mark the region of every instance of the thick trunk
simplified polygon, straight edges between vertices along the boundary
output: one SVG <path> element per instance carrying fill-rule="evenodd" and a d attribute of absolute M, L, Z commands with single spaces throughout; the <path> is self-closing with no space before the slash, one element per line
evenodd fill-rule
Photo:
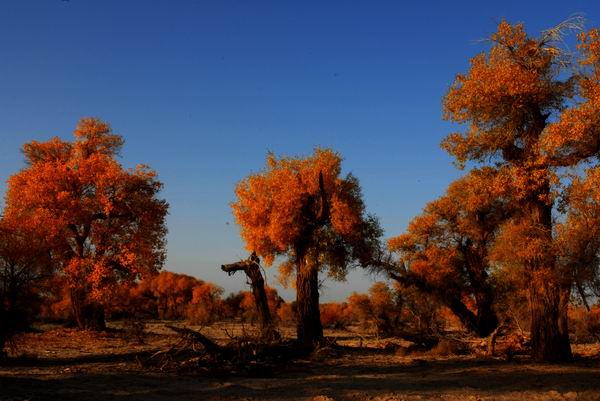
<path fill-rule="evenodd" d="M 484 294 L 480 297 L 477 297 L 477 306 L 476 325 L 475 332 L 482 337 L 486 337 L 493 333 L 498 328 L 499 324 L 498 316 L 493 308 L 493 297 L 491 292 Z"/>
<path fill-rule="evenodd" d="M 532 355 L 533 359 L 556 362 L 569 361 L 572 357 L 568 332 L 567 316 L 568 296 L 564 290 L 565 286 L 560 284 L 564 281 L 557 268 L 554 255 L 547 249 L 547 254 L 531 266 L 531 279 L 529 283 L 529 303 L 531 315 L 531 335 Z M 551 206 L 539 201 L 534 204 L 533 213 L 533 221 L 545 227 L 548 243 L 552 243 L 552 227 Z"/>
<path fill-rule="evenodd" d="M 101 331 L 106 329 L 104 310 L 103 306 L 98 303 L 89 301 L 84 291 L 75 289 L 71 289 L 71 304 L 75 321 L 79 329 Z"/>
<path fill-rule="evenodd" d="M 561 337 L 562 347 L 568 348 L 570 357 L 572 357 L 570 346 L 569 332 L 568 327 L 568 311 L 570 299 L 571 292 L 571 288 L 570 283 L 562 287 L 560 296 L 559 313 L 559 332 Z"/>
<path fill-rule="evenodd" d="M 560 323 L 563 312 L 561 306 L 560 293 L 558 289 L 550 284 L 544 285 L 534 285 L 530 286 L 529 297 L 531 316 L 531 335 L 532 357 L 539 360 L 558 362 L 571 360 L 572 356 L 567 332 L 565 336 L 566 322 Z"/>
<path fill-rule="evenodd" d="M 497 328 L 499 323 L 497 315 L 493 308 L 494 302 L 494 292 L 490 285 L 490 279 L 486 269 L 487 247 L 480 245 L 475 247 L 470 239 L 460 248 L 465 258 L 464 266 L 469 279 L 471 289 L 477 307 L 477 311 L 472 322 L 472 330 L 478 335 L 482 337 L 487 337 Z M 481 244 L 486 244 L 486 240 L 482 239 L 478 241 Z"/>
<path fill-rule="evenodd" d="M 301 346 L 307 349 L 313 349 L 321 343 L 323 338 L 323 330 L 320 319 L 318 281 L 318 266 L 309 265 L 303 258 L 299 258 L 297 269 L 297 279 L 296 283 L 298 320 L 297 329 L 297 339 Z"/>
<path fill-rule="evenodd" d="M 487 337 L 495 330 L 498 325 L 498 319 L 496 314 L 492 307 L 491 303 L 487 302 L 478 303 L 478 309 L 476 314 L 468 308 L 463 302 L 463 301 L 454 296 L 446 294 L 437 294 L 442 301 L 459 319 L 464 326 L 469 330 L 481 337 Z"/>

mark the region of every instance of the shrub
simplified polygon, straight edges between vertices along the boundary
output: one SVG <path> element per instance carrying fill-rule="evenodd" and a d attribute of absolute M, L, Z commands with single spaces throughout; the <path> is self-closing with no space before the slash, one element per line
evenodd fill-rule
<path fill-rule="evenodd" d="M 276 314 L 281 323 L 288 324 L 296 324 L 297 316 L 294 303 L 287 303 L 283 302 L 279 307 L 276 312 Z"/>
<path fill-rule="evenodd" d="M 320 315 L 321 323 L 323 327 L 330 328 L 344 328 L 349 325 L 352 319 L 352 315 L 350 309 L 346 303 L 329 303 L 325 304 L 320 304 Z"/>
<path fill-rule="evenodd" d="M 588 342 L 594 342 L 600 340 L 600 306 L 595 306 L 589 311 L 581 307 L 569 309 L 569 326 L 575 338 L 575 341 L 583 343 Z"/>

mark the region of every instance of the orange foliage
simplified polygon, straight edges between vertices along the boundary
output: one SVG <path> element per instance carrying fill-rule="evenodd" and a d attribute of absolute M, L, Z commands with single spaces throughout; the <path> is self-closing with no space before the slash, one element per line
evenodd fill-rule
<path fill-rule="evenodd" d="M 54 275 L 49 278 L 45 284 L 46 291 L 44 297 L 39 313 L 39 317 L 43 319 L 49 320 L 72 321 L 72 310 L 70 296 L 70 289 L 66 277 L 62 275 Z"/>
<path fill-rule="evenodd" d="M 297 314 L 294 308 L 293 304 L 283 302 L 276 311 L 276 315 L 281 322 L 285 324 L 297 323 Z"/>
<path fill-rule="evenodd" d="M 565 220 L 557 224 L 556 246 L 561 268 L 571 272 L 577 293 L 583 304 L 589 307 L 588 298 L 599 297 L 600 291 L 600 167 L 595 167 L 587 170 L 583 177 L 575 177 L 566 192 L 564 206 L 567 216 Z"/>
<path fill-rule="evenodd" d="M 402 306 L 397 303 L 397 298 L 387 284 L 380 282 L 376 282 L 371 287 L 368 294 L 352 293 L 348 298 L 347 313 L 353 318 L 351 319 L 366 327 L 373 327 L 378 334 L 391 334 L 399 323 Z"/>
<path fill-rule="evenodd" d="M 320 305 L 320 316 L 321 322 L 324 327 L 335 328 L 344 328 L 351 322 L 352 318 L 352 314 L 350 309 L 346 303 L 327 303 Z"/>
<path fill-rule="evenodd" d="M 506 174 L 500 170 L 488 167 L 471 170 L 469 174 L 451 184 L 445 195 L 427 205 L 422 214 L 411 221 L 406 233 L 389 240 L 388 245 L 390 250 L 397 253 L 406 269 L 400 273 L 406 280 L 405 285 L 416 285 L 419 289 L 436 297 L 449 307 L 467 328 L 483 336 L 489 335 L 495 328 L 498 322 L 495 312 L 492 308 L 494 300 L 493 284 L 490 277 L 491 267 L 488 252 L 502 225 L 508 218 L 512 209 L 510 194 Z M 474 308 L 468 305 L 472 302 L 476 302 Z"/>
<path fill-rule="evenodd" d="M 522 24 L 512 25 L 503 20 L 491 39 L 492 49 L 473 58 L 468 73 L 458 75 L 444 100 L 444 114 L 447 119 L 466 125 L 464 132 L 450 134 L 442 144 L 462 168 L 469 161 L 480 164 L 491 163 L 510 181 L 512 202 L 518 206 L 495 240 L 493 256 L 498 266 L 513 266 L 521 270 L 529 292 L 533 357 L 540 359 L 561 361 L 571 359 L 567 328 L 566 309 L 572 285 L 573 264 L 564 264 L 561 259 L 559 227 L 555 224 L 553 213 L 568 210 L 568 201 L 559 211 L 554 206 L 564 193 L 564 183 L 569 180 L 563 167 L 576 167 L 585 162 L 593 162 L 600 149 L 598 130 L 600 123 L 600 35 L 596 29 L 579 35 L 579 60 L 563 47 L 563 35 L 572 23 L 546 31 L 538 38 L 527 35 Z M 579 62 L 581 68 L 564 68 Z"/>
<path fill-rule="evenodd" d="M 573 334 L 576 342 L 582 343 L 589 342 L 596 342 L 600 337 L 600 306 L 594 306 L 589 311 L 581 307 L 571 308 L 569 311 L 569 323 L 572 328 Z"/>
<path fill-rule="evenodd" d="M 240 317 L 245 321 L 255 322 L 258 318 L 256 304 L 254 296 L 250 291 L 241 291 L 237 293 L 230 295 L 225 301 L 226 306 L 229 310 L 225 313 L 230 317 Z M 265 290 L 269 309 L 273 316 L 279 316 L 279 310 L 286 305 L 284 300 L 279 295 L 276 289 L 269 286 L 265 286 Z M 284 318 L 286 318 L 281 320 L 289 320 L 285 314 L 290 311 L 284 309 L 281 313 Z"/>
<path fill-rule="evenodd" d="M 145 279 L 130 289 L 130 302 L 133 306 L 142 304 L 147 315 L 163 319 L 187 319 L 194 323 L 203 324 L 211 323 L 221 315 L 221 301 L 222 289 L 214 285 L 184 274 L 163 271 L 159 274 Z"/>
<path fill-rule="evenodd" d="M 294 246 L 302 240 L 308 227 L 316 222 L 307 220 L 305 209 L 320 196 L 319 187 L 319 173 L 323 174 L 324 186 L 330 208 L 331 232 L 353 243 L 357 241 L 365 224 L 364 205 L 362 201 L 358 181 L 350 175 L 341 179 L 341 156 L 331 150 L 317 148 L 312 156 L 305 158 L 297 158 L 285 157 L 278 159 L 271 153 L 267 158 L 267 167 L 262 172 L 251 175 L 240 182 L 236 189 L 237 200 L 231 204 L 235 218 L 241 229 L 241 234 L 248 250 L 255 251 L 264 258 L 267 265 L 271 265 L 276 255 L 293 255 L 295 251 Z"/>
<path fill-rule="evenodd" d="M 6 216 L 44 229 L 43 236 L 52 246 L 71 287 L 77 290 L 81 302 L 89 302 L 88 297 L 97 301 L 110 292 L 118 283 L 152 273 L 161 267 L 165 256 L 164 240 L 167 203 L 156 197 L 162 186 L 156 179 L 156 173 L 141 165 L 132 170 L 124 170 L 115 158 L 123 143 L 121 136 L 112 134 L 109 126 L 97 119 L 87 118 L 80 121 L 75 132 L 75 141 L 67 142 L 56 138 L 44 143 L 34 141 L 23 146 L 28 166 L 10 178 L 6 198 Z"/>
<path fill-rule="evenodd" d="M 210 283 L 202 283 L 204 284 L 194 286 L 192 293 L 192 300 L 186 311 L 186 316 L 187 320 L 194 324 L 208 324 L 214 322 L 221 314 L 221 297 L 223 290 L 215 285 Z"/>
<path fill-rule="evenodd" d="M 336 279 L 344 279 L 349 266 L 356 262 L 363 265 L 369 264 L 381 233 L 378 223 L 374 218 L 366 214 L 358 181 L 351 175 L 341 178 L 341 156 L 331 150 L 317 148 L 312 156 L 300 158 L 285 157 L 277 159 L 272 153 L 268 155 L 265 169 L 242 180 L 236 187 L 236 201 L 231 204 L 234 216 L 241 229 L 241 234 L 248 250 L 254 251 L 263 258 L 267 265 L 271 265 L 277 255 L 285 256 L 287 260 L 281 266 L 280 274 L 289 275 L 295 270 L 298 320 L 297 331 L 298 341 L 307 347 L 313 347 L 323 338 L 319 315 L 318 272 L 327 268 L 330 276 Z M 289 277 L 283 277 L 282 282 L 287 282 Z"/>

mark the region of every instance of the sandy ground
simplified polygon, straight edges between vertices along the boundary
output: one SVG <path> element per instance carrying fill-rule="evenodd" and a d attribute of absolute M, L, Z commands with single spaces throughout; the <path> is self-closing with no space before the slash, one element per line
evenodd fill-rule
<path fill-rule="evenodd" d="M 41 332 L 22 335 L 18 340 L 16 354 L 19 358 L 0 368 L 0 400 L 148 400 L 309 400 L 320 401 L 343 400 L 518 400 L 600 400 L 600 345 L 577 345 L 573 347 L 577 357 L 576 362 L 566 365 L 534 363 L 525 358 L 509 361 L 502 359 L 471 356 L 440 356 L 437 352 L 406 355 L 390 350 L 389 343 L 394 340 L 382 340 L 346 331 L 326 331 L 327 336 L 336 338 L 338 344 L 347 345 L 345 349 L 326 349 L 309 360 L 299 360 L 255 377 L 210 377 L 146 371 L 137 361 L 177 341 L 177 337 L 169 333 L 161 321 L 147 325 L 148 336 L 143 346 L 127 340 L 121 332 L 85 333 L 63 328 L 46 328 Z M 222 340 L 227 339 L 227 333 L 236 334 L 243 330 L 240 325 L 220 324 L 202 330 L 206 335 Z M 287 328 L 283 334 L 293 336 L 293 328 Z"/>

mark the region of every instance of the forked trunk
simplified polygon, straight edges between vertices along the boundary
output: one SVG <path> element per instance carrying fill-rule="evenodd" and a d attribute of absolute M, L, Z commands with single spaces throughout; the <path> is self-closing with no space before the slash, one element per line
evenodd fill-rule
<path fill-rule="evenodd" d="M 437 293 L 438 296 L 442 301 L 459 319 L 464 326 L 470 331 L 483 338 L 488 336 L 498 327 L 498 320 L 496 312 L 493 309 L 491 303 L 484 302 L 477 304 L 478 309 L 476 314 L 466 306 L 463 300 L 452 294 Z"/>
<path fill-rule="evenodd" d="M 323 330 L 320 319 L 318 281 L 318 266 L 308 265 L 303 257 L 298 261 L 297 272 L 297 279 L 296 283 L 298 320 L 297 327 L 297 339 L 301 346 L 306 349 L 313 349 L 321 343 L 323 338 Z"/>
<path fill-rule="evenodd" d="M 75 321 L 79 329 L 101 331 L 106 329 L 104 309 L 102 305 L 96 302 L 90 301 L 87 298 L 84 290 L 71 289 L 71 304 Z"/>

